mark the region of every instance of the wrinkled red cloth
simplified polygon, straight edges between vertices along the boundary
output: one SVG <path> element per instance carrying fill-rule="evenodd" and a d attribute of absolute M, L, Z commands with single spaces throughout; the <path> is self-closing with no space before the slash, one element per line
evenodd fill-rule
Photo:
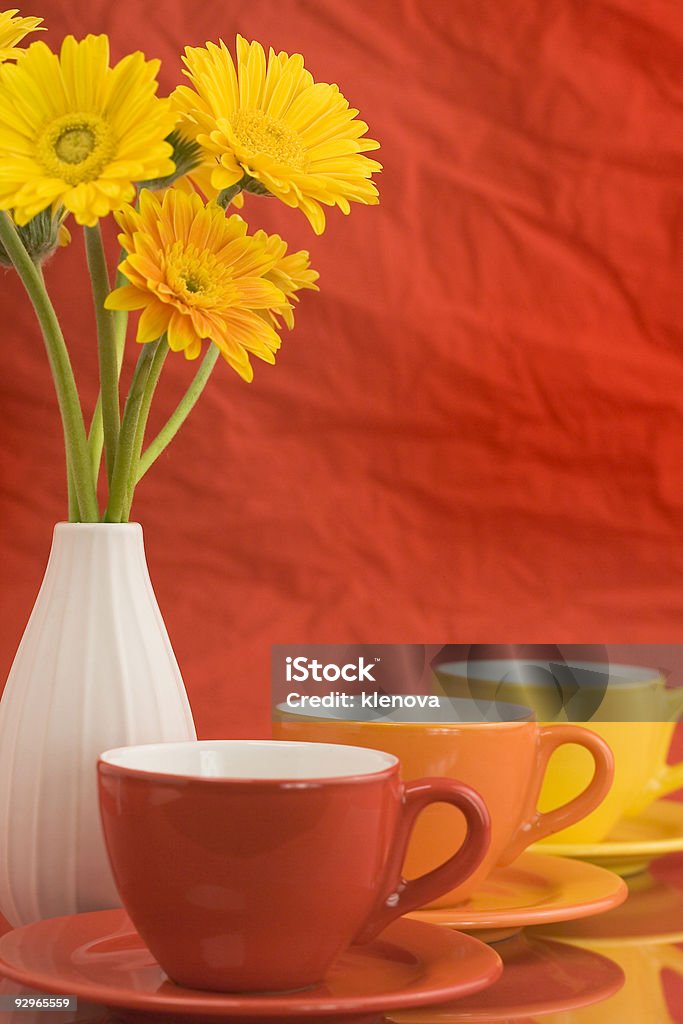
<path fill-rule="evenodd" d="M 110 32 L 116 58 L 135 47 L 163 59 L 162 90 L 179 82 L 181 46 L 241 33 L 279 49 L 302 52 L 316 79 L 338 82 L 382 144 L 381 207 L 329 212 L 327 233 L 316 239 L 303 216 L 271 200 L 248 199 L 245 211 L 252 225 L 280 231 L 294 246 L 310 248 L 323 291 L 303 294 L 294 334 L 286 338 L 276 368 L 257 364 L 255 383 L 246 386 L 222 362 L 189 424 L 138 490 L 134 514 L 145 526 L 150 569 L 203 736 L 249 735 L 269 728 L 269 649 L 272 642 L 677 642 L 683 611 L 683 341 L 681 328 L 683 120 L 683 24 L 676 0 L 511 0 L 491 5 L 472 0 L 233 0 L 64 3 L 28 0 L 23 12 L 44 16 L 54 48 L 65 33 Z M 59 419 L 36 323 L 13 275 L 0 278 L 3 371 L 0 376 L 1 544 L 0 675 L 4 679 L 40 582 L 54 521 L 66 516 Z M 88 411 L 95 400 L 96 347 L 79 230 L 47 269 Z M 169 357 L 153 422 L 159 426 L 197 367 Z"/>

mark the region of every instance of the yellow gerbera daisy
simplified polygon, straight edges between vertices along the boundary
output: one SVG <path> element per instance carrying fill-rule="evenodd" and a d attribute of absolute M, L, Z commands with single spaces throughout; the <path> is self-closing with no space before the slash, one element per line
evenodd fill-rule
<path fill-rule="evenodd" d="M 13 209 L 16 222 L 23 225 L 42 209 L 60 204 L 73 213 L 78 223 L 89 225 L 134 198 L 135 182 L 173 173 L 172 148 L 165 140 L 176 122 L 169 100 L 156 99 L 158 60 L 146 61 L 142 52 L 131 53 L 110 69 L 108 37 L 90 35 L 78 42 L 70 35 L 63 42 L 59 58 L 42 41 L 31 44 L 16 65 L 5 65 L 0 81 L 0 209 Z"/>
<path fill-rule="evenodd" d="M 0 12 L 0 63 L 15 59 L 24 52 L 17 44 L 23 40 L 30 32 L 45 30 L 38 28 L 44 19 L 35 17 L 16 17 L 19 13 L 18 8 Z"/>
<path fill-rule="evenodd" d="M 369 178 L 382 166 L 362 153 L 379 148 L 378 142 L 364 137 L 368 128 L 335 85 L 315 83 L 300 54 L 275 53 L 271 47 L 267 62 L 262 45 L 237 36 L 237 68 L 225 44 L 206 43 L 206 48 L 186 48 L 183 60 L 193 88 L 180 85 L 172 95 L 180 117 L 180 131 L 194 136 L 205 149 L 211 169 L 210 183 L 216 193 L 242 183 L 254 189 L 254 181 L 289 206 L 301 208 L 318 235 L 325 229 L 325 215 L 321 205 L 337 206 L 347 214 L 352 200 L 371 206 L 378 202 L 378 191 Z"/>
<path fill-rule="evenodd" d="M 223 210 L 214 203 L 205 206 L 198 194 L 170 188 L 160 197 L 147 190 L 142 190 L 139 213 L 129 205 L 115 216 L 122 230 L 119 239 L 128 255 L 119 267 L 130 283 L 112 292 L 106 301 L 107 309 L 142 310 L 137 331 L 137 342 L 152 342 L 166 332 L 169 346 L 174 351 L 183 350 L 187 359 L 198 358 L 205 338 L 215 343 L 228 363 L 245 381 L 254 378 L 249 353 L 272 364 L 281 340 L 271 324 L 258 313 L 281 309 L 288 304 L 284 292 L 267 278 L 278 258 L 264 240 L 246 235 L 247 225 L 237 214 L 227 219 Z"/>

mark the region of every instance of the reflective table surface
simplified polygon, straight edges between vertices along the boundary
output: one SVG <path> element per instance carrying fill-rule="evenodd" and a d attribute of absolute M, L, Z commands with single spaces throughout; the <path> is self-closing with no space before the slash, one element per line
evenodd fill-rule
<path fill-rule="evenodd" d="M 386 1024 L 536 1024 L 683 1024 L 683 853 L 657 860 L 650 869 L 628 879 L 629 899 L 620 907 L 594 918 L 532 929 L 495 945 L 506 965 L 502 979 L 483 993 L 449 1005 L 393 1014 L 384 1019 Z M 11 1010 L 0 1013 L 1 1024 L 123 1024 L 127 1017 L 100 1007 L 80 1005 L 76 1011 Z M 20 996 L 27 993 L 13 982 L 1 980 L 0 994 Z M 149 1016 L 149 1024 L 159 1021 L 181 1024 L 179 1017 Z"/>

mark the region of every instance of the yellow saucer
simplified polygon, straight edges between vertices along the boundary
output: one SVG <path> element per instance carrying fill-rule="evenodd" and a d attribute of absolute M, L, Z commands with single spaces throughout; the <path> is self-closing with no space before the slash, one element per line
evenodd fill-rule
<path fill-rule="evenodd" d="M 603 913 L 623 903 L 628 893 L 626 883 L 614 873 L 580 861 L 546 856 L 526 851 L 510 866 L 496 868 L 477 892 L 464 902 L 448 908 L 429 908 L 408 914 L 413 919 L 470 933 L 489 943 L 500 941 L 530 926 L 577 919 Z"/>
<path fill-rule="evenodd" d="M 590 862 L 609 869 L 625 877 L 636 874 L 646 869 L 653 860 L 670 853 L 683 852 L 683 802 L 662 799 L 652 804 L 635 819 L 622 819 L 606 839 L 599 843 L 591 844 L 542 842 L 531 847 L 536 852 Z"/>

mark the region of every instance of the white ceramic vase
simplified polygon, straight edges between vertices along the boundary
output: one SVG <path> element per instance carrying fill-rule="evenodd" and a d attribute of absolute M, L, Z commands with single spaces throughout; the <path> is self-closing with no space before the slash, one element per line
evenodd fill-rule
<path fill-rule="evenodd" d="M 14 927 L 44 918 L 120 905 L 107 859 L 100 825 L 96 781 L 96 759 L 104 749 L 131 744 L 196 739 L 196 734 L 183 682 L 154 593 L 146 564 L 141 525 L 137 524 L 59 524 L 55 526 L 51 553 L 42 585 L 13 663 L 0 706 L 0 910 Z"/>

